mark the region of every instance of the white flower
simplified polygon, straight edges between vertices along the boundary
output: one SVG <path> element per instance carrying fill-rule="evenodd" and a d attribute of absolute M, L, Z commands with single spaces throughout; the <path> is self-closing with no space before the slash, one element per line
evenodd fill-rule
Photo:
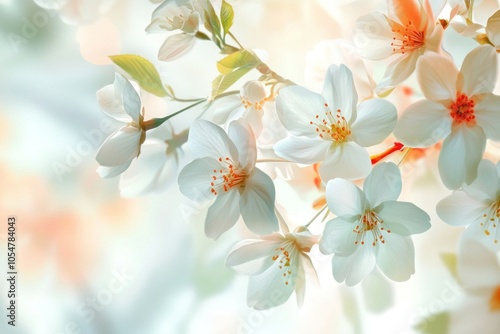
<path fill-rule="evenodd" d="M 248 125 L 243 120 L 230 122 L 227 135 L 219 126 L 204 120 L 198 120 L 191 125 L 188 142 L 191 150 L 196 159 L 184 167 L 179 176 L 178 182 L 182 193 L 192 200 L 200 202 L 215 199 L 214 203 L 210 206 L 205 222 L 205 232 L 207 236 L 216 239 L 235 224 L 241 214 L 248 228 L 253 232 L 259 234 L 269 234 L 277 230 L 278 224 L 274 211 L 275 192 L 273 183 L 269 176 L 255 167 L 256 155 L 255 138 Z"/>
<path fill-rule="evenodd" d="M 98 170 L 102 177 L 113 177 L 123 172 L 139 154 L 141 145 L 144 142 L 146 134 L 142 127 L 143 119 L 141 112 L 141 101 L 137 92 L 129 81 L 119 74 L 115 74 L 115 79 L 113 85 L 108 85 L 97 92 L 97 100 L 103 112 L 121 122 L 127 123 L 126 125 L 116 131 L 105 140 L 99 149 L 96 156 L 96 160 L 102 167 Z"/>
<path fill-rule="evenodd" d="M 484 244 L 488 244 L 495 247 L 500 251 L 500 230 L 499 226 L 500 222 L 500 162 L 496 166 L 488 160 L 482 160 L 478 168 L 477 178 L 469 185 L 465 184 L 462 190 L 457 190 L 451 195 L 440 201 L 437 206 L 437 212 L 440 218 L 447 223 L 454 226 L 469 226 L 467 233 L 479 238 Z"/>
<path fill-rule="evenodd" d="M 497 49 L 500 49 L 500 10 L 498 10 L 488 19 L 487 24 L 485 29 L 489 40 Z"/>
<path fill-rule="evenodd" d="M 483 334 L 497 334 L 500 327 L 500 265 L 499 260 L 500 254 L 489 249 L 482 244 L 473 239 L 463 239 L 460 244 L 457 265 L 457 272 L 459 281 L 464 290 L 463 297 L 458 306 L 452 308 L 449 326 L 449 333 L 460 334 L 468 334 L 477 332 Z"/>
<path fill-rule="evenodd" d="M 450 58 L 429 53 L 418 62 L 417 71 L 420 86 L 426 99 L 410 105 L 400 118 L 394 132 L 395 137 L 404 144 L 411 147 L 429 147 L 445 137 L 438 161 L 440 174 L 443 182 L 448 189 L 458 189 L 464 182 L 469 184 L 476 178 L 478 166 L 484 152 L 487 138 L 496 141 L 500 141 L 500 97 L 492 94 L 497 78 L 497 61 L 495 51 L 491 46 L 485 45 L 475 49 L 466 56 L 459 72 Z"/>
<path fill-rule="evenodd" d="M 296 291 L 298 306 L 302 306 L 305 294 L 305 282 L 306 272 L 314 271 L 310 258 L 307 254 L 313 245 L 317 243 L 318 237 L 311 234 L 307 228 L 301 227 L 291 233 L 287 231 L 283 234 L 277 233 L 268 236 L 264 236 L 259 240 L 245 240 L 236 245 L 230 253 L 226 261 L 226 265 L 231 267 L 239 273 L 250 276 L 247 299 L 248 306 L 260 310 L 280 305 L 287 301 L 294 290 Z"/>
<path fill-rule="evenodd" d="M 345 281 L 348 286 L 356 285 L 377 266 L 387 277 L 395 281 L 407 281 L 414 272 L 414 247 L 410 235 L 424 232 L 430 228 L 430 217 L 422 210 L 412 203 L 396 201 L 401 191 L 401 176 L 398 167 L 392 163 L 382 163 L 375 166 L 370 175 L 365 179 L 363 191 L 349 181 L 342 179 L 335 179 L 328 182 L 326 192 L 328 207 L 337 217 L 327 223 L 320 244 L 321 251 L 326 254 L 335 253 L 332 262 L 332 270 L 334 278 L 339 282 Z"/>
<path fill-rule="evenodd" d="M 276 102 L 278 115 L 284 127 L 294 135 L 278 142 L 275 146 L 276 153 L 285 159 L 304 164 L 312 164 L 322 161 L 319 172 L 324 181 L 337 177 L 341 177 L 349 179 L 359 179 L 367 176 L 371 169 L 371 163 L 369 155 L 365 148 L 382 142 L 392 131 L 396 123 L 397 115 L 395 107 L 389 102 L 377 99 L 367 100 L 356 106 L 358 100 L 351 71 L 345 65 L 332 65 L 329 69 L 324 83 L 323 96 L 299 86 L 292 86 L 281 89 Z"/>
<path fill-rule="evenodd" d="M 213 107 L 214 111 L 213 119 L 215 123 L 221 124 L 242 118 L 248 122 L 256 138 L 261 134 L 263 126 L 262 122 L 262 118 L 264 114 L 265 106 L 268 99 L 266 89 L 263 83 L 259 81 L 249 81 L 244 84 L 240 91 L 240 95 L 238 96 L 233 95 L 220 99 L 214 103 Z"/>
<path fill-rule="evenodd" d="M 443 29 L 441 25 L 436 23 L 429 0 L 423 0 L 423 5 L 417 0 L 387 0 L 388 16 L 378 12 L 374 12 L 358 19 L 354 33 L 354 44 L 361 56 L 373 60 L 381 60 L 393 56 L 397 57 L 388 65 L 384 77 L 377 87 L 377 93 L 382 94 L 386 93 L 409 77 L 415 69 L 417 59 L 427 51 L 439 52 Z"/>

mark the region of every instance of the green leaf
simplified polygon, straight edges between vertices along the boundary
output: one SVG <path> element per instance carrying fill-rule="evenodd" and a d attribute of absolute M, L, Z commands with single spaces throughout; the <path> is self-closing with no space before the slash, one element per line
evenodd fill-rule
<path fill-rule="evenodd" d="M 221 32 L 221 24 L 219 19 L 215 12 L 214 8 L 209 0 L 207 0 L 205 5 L 204 18 L 204 22 L 205 28 L 209 31 L 216 37 L 219 39 L 222 39 Z"/>
<path fill-rule="evenodd" d="M 441 253 L 440 256 L 442 261 L 452 276 L 457 280 L 458 280 L 457 266 L 457 255 L 453 253 Z"/>
<path fill-rule="evenodd" d="M 242 51 L 235 52 L 229 55 L 217 62 L 217 67 L 218 71 L 222 74 L 227 74 L 238 68 L 251 65 L 255 67 L 260 61 L 254 54 L 246 50 L 240 50 Z"/>
<path fill-rule="evenodd" d="M 228 33 L 233 24 L 234 16 L 234 12 L 233 7 L 224 0 L 222 2 L 220 16 L 221 21 L 224 32 L 224 36 Z"/>
<path fill-rule="evenodd" d="M 255 65 L 248 65 L 239 68 L 227 74 L 222 74 L 215 78 L 212 83 L 212 99 L 224 92 L 238 80 L 247 73 L 255 67 Z"/>
<path fill-rule="evenodd" d="M 157 96 L 163 97 L 168 95 L 167 92 L 163 86 L 159 73 L 151 62 L 144 58 L 138 55 L 128 54 L 123 55 L 118 55 L 109 57 L 114 63 L 126 72 L 135 80 L 136 80 L 143 89 Z"/>
<path fill-rule="evenodd" d="M 422 333 L 427 334 L 444 334 L 448 333 L 448 329 L 450 321 L 450 316 L 448 312 L 444 312 L 433 315 L 430 315 L 415 326 L 415 329 Z"/>

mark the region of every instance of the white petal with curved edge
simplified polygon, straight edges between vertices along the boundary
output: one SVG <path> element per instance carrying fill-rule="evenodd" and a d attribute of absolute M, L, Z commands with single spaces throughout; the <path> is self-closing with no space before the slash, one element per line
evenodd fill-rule
<path fill-rule="evenodd" d="M 383 79 L 379 82 L 376 88 L 376 93 L 379 95 L 383 95 L 401 83 L 405 80 L 412 74 L 416 67 L 416 63 L 421 53 L 417 50 L 399 57 L 389 64 L 386 69 Z"/>
<path fill-rule="evenodd" d="M 387 201 L 382 204 L 377 211 L 378 216 L 383 220 L 383 226 L 385 230 L 389 230 L 393 233 L 399 234 L 405 236 L 422 233 L 426 231 L 431 227 L 429 215 L 424 211 L 412 203 L 407 202 Z"/>
<path fill-rule="evenodd" d="M 273 263 L 272 257 L 276 254 L 276 248 L 280 247 L 280 241 L 276 240 L 244 240 L 236 245 L 229 254 L 225 262 L 226 266 L 230 267 L 240 274 L 247 275 L 256 275 L 261 273 L 270 267 Z"/>
<path fill-rule="evenodd" d="M 381 60 L 390 56 L 393 52 L 391 44 L 393 41 L 393 34 L 387 21 L 387 17 L 383 14 L 379 12 L 373 12 L 359 18 L 356 22 L 353 39 L 355 48 L 361 56 L 373 60 Z"/>
<path fill-rule="evenodd" d="M 488 20 L 487 22 L 486 29 L 485 29 L 489 40 L 494 44 L 496 48 L 500 47 L 500 10 L 497 10 Z"/>
<path fill-rule="evenodd" d="M 269 234 L 279 229 L 278 222 L 274 211 L 275 191 L 272 179 L 266 174 L 259 169 L 256 168 L 253 175 L 247 180 L 245 188 L 241 195 L 240 208 L 243 219 L 247 227 L 253 232 L 260 235 Z"/>
<path fill-rule="evenodd" d="M 133 121 L 139 124 L 141 111 L 141 100 L 139 95 L 130 81 L 126 80 L 124 85 L 123 94 L 123 103 L 125 112 L 133 119 Z"/>
<path fill-rule="evenodd" d="M 104 113 L 113 118 L 119 121 L 127 123 L 132 121 L 131 117 L 126 113 L 123 104 L 123 100 L 121 94 L 122 92 L 117 92 L 116 82 L 117 82 L 115 78 L 115 85 L 108 85 L 99 90 L 96 94 L 98 103 L 100 108 Z"/>
<path fill-rule="evenodd" d="M 486 94 L 477 104 L 474 109 L 475 109 L 475 117 L 477 123 L 483 130 L 487 138 L 496 141 L 500 141 L 500 96 L 495 95 L 491 94 Z"/>
<path fill-rule="evenodd" d="M 462 65 L 461 70 L 464 80 L 462 90 L 467 96 L 471 97 L 478 94 L 485 93 L 492 93 L 495 86 L 497 77 L 497 59 L 495 49 L 489 45 L 481 45 L 469 53 L 465 58 Z"/>
<path fill-rule="evenodd" d="M 454 129 L 451 134 L 447 137 L 443 143 L 442 149 L 439 156 L 438 165 L 441 178 L 445 186 L 449 189 L 457 189 L 464 183 L 470 184 L 477 177 L 477 169 L 484 152 L 486 143 L 486 138 L 482 129 L 478 126 L 474 126 L 470 127 L 463 124 Z"/>
<path fill-rule="evenodd" d="M 359 247 L 355 243 L 358 235 L 355 231 L 356 222 L 346 220 L 341 217 L 337 217 L 326 223 L 324 231 L 319 244 L 320 250 L 323 254 L 330 254 L 334 253 L 341 256 L 349 256 Z"/>
<path fill-rule="evenodd" d="M 254 80 L 252 80 L 247 82 L 241 87 L 240 93 L 241 97 L 247 100 L 252 103 L 257 103 L 261 102 L 265 99 L 267 94 L 266 91 L 264 84 L 262 82 Z"/>
<path fill-rule="evenodd" d="M 179 33 L 181 34 L 172 35 L 168 37 L 159 50 L 158 55 L 158 59 L 164 61 L 172 61 L 179 58 L 183 56 L 193 49 L 196 40 L 194 35 L 183 33 Z"/>
<path fill-rule="evenodd" d="M 487 288 L 492 288 L 498 286 L 500 283 L 500 266 L 498 262 L 497 254 L 476 239 L 468 239 L 464 238 L 459 242 L 459 247 L 457 269 L 458 275 L 464 287 L 468 289 Z"/>
<path fill-rule="evenodd" d="M 139 154 L 140 146 L 140 141 L 142 133 L 142 130 L 132 126 L 126 126 L 121 128 L 106 139 L 97 152 L 96 159 L 99 164 L 103 166 L 114 167 L 130 162 Z"/>
<path fill-rule="evenodd" d="M 215 201 L 208 210 L 206 219 L 205 220 L 205 235 L 210 238 L 216 240 L 224 233 L 232 227 L 238 220 L 240 216 L 240 210 L 239 206 L 240 196 L 238 189 L 234 189 L 226 193 L 220 193 Z"/>
<path fill-rule="evenodd" d="M 328 109 L 325 106 L 326 100 L 320 95 L 300 86 L 290 86 L 281 89 L 276 100 L 276 108 L 279 119 L 285 128 L 291 133 L 297 136 L 317 137 L 316 126 L 310 124 L 311 121 L 316 122 L 316 115 L 323 116 Z"/>
<path fill-rule="evenodd" d="M 212 117 L 213 122 L 217 124 L 221 124 L 225 123 L 232 114 L 238 112 L 238 110 L 241 115 L 243 113 L 244 107 L 242 104 L 240 97 L 235 95 L 231 95 L 220 99 L 214 100 L 207 110 L 207 114 L 213 112 Z"/>
<path fill-rule="evenodd" d="M 292 251 L 290 257 L 292 260 L 288 269 L 292 272 L 291 277 L 283 275 L 287 269 L 283 268 L 279 268 L 281 262 L 277 261 L 273 261 L 273 265 L 261 274 L 256 276 L 251 276 L 249 282 L 247 298 L 248 307 L 253 307 L 258 310 L 262 310 L 283 304 L 290 296 L 294 290 L 295 286 L 295 280 L 298 274 L 298 265 L 299 257 Z"/>
<path fill-rule="evenodd" d="M 370 172 L 372 167 L 370 158 L 367 151 L 354 142 L 346 142 L 338 145 L 334 148 L 331 148 L 325 159 L 319 169 L 319 173 L 323 181 L 325 182 L 331 179 L 339 177 L 353 180 L 366 177 Z"/>
<path fill-rule="evenodd" d="M 449 115 L 449 111 L 442 104 L 426 100 L 422 100 L 409 106 L 404 113 L 399 119 L 394 130 L 394 134 L 397 139 L 407 146 L 411 147 L 424 148 L 433 145 L 448 135 L 451 131 L 452 119 Z"/>
<path fill-rule="evenodd" d="M 215 196 L 211 191 L 211 182 L 213 182 L 212 175 L 213 177 L 213 170 L 219 170 L 221 166 L 219 162 L 214 159 L 209 157 L 199 158 L 194 160 L 185 166 L 180 173 L 178 178 L 178 182 L 181 193 L 192 200 L 200 202 L 210 200 L 215 198 Z"/>
<path fill-rule="evenodd" d="M 366 203 L 365 195 L 363 193 L 356 185 L 351 182 L 344 179 L 337 178 L 329 181 L 326 188 L 326 198 L 330 211 L 339 217 L 357 217 L 365 211 Z"/>
<path fill-rule="evenodd" d="M 342 64 L 338 66 L 334 64 L 329 67 L 326 75 L 322 94 L 328 104 L 331 111 L 336 112 L 337 110 L 341 110 L 342 114 L 350 125 L 356 118 L 356 107 L 358 99 L 357 93 L 354 84 L 352 71 Z"/>
<path fill-rule="evenodd" d="M 478 201 L 485 203 L 490 203 L 496 200 L 499 193 L 499 176 L 495 165 L 491 161 L 483 159 L 480 163 L 478 169 L 478 173 L 477 177 L 470 185 L 464 184 L 463 189 L 468 196 Z"/>
<path fill-rule="evenodd" d="M 441 200 L 436 207 L 436 212 L 441 219 L 448 224 L 454 226 L 465 226 L 470 224 L 480 217 L 487 206 L 483 203 L 477 201 L 468 196 L 463 190 L 458 190 Z"/>
<path fill-rule="evenodd" d="M 357 117 L 351 128 L 352 133 L 351 138 L 361 146 L 364 147 L 372 146 L 380 143 L 392 133 L 396 124 L 397 118 L 397 112 L 395 106 L 391 103 L 387 101 L 379 99 L 373 99 L 362 102 L 358 107 Z"/>
<path fill-rule="evenodd" d="M 414 246 L 411 238 L 392 233 L 384 233 L 385 243 L 378 243 L 377 264 L 381 271 L 390 279 L 397 282 L 407 281 L 415 272 L 414 257 L 415 259 Z"/>
<path fill-rule="evenodd" d="M 376 261 L 373 246 L 366 247 L 362 246 L 357 248 L 355 252 L 349 256 L 343 257 L 335 254 L 332 260 L 332 273 L 336 281 L 340 283 L 345 280 L 346 286 L 353 286 L 361 282 L 363 278 L 367 275 L 374 269 Z"/>
<path fill-rule="evenodd" d="M 114 167 L 110 167 L 102 166 L 98 167 L 97 171 L 102 178 L 112 178 L 117 176 L 124 172 L 130 166 L 131 162 L 130 162 Z"/>
<path fill-rule="evenodd" d="M 237 121 L 233 121 L 229 124 L 228 131 L 228 135 L 234 144 L 239 154 L 239 161 L 242 166 L 247 170 L 251 169 L 255 166 L 257 154 L 256 143 L 255 137 L 248 123 L 244 120 L 239 120 Z"/>
<path fill-rule="evenodd" d="M 456 85 L 459 72 L 454 64 L 453 60 L 446 56 L 435 53 L 428 53 L 418 59 L 417 66 L 417 77 L 424 96 L 428 99 L 434 101 L 454 101 L 456 98 Z M 446 72 L 446 76 L 442 74 Z"/>
<path fill-rule="evenodd" d="M 190 128 L 188 141 L 191 152 L 197 157 L 211 157 L 215 159 L 221 158 L 224 160 L 228 156 L 235 164 L 239 162 L 238 158 L 239 154 L 234 144 L 222 128 L 206 120 L 198 120 L 193 122 Z"/>
<path fill-rule="evenodd" d="M 369 176 L 365 180 L 363 186 L 363 190 L 371 208 L 375 208 L 383 202 L 397 199 L 401 193 L 402 185 L 401 174 L 399 168 L 393 163 L 378 163 L 373 169 Z"/>
<path fill-rule="evenodd" d="M 311 164 L 319 162 L 325 159 L 326 156 L 332 143 L 331 141 L 324 140 L 320 138 L 313 138 L 291 136 L 279 141 L 274 145 L 274 149 L 277 155 L 285 159 L 295 162 L 305 164 Z"/>

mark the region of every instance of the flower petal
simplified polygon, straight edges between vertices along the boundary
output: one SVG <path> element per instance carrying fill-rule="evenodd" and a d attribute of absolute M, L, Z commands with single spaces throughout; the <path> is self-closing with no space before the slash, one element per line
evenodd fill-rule
<path fill-rule="evenodd" d="M 372 99 L 363 102 L 358 106 L 357 117 L 351 127 L 353 140 L 363 147 L 373 146 L 380 143 L 391 134 L 396 124 L 397 118 L 397 111 L 393 104 L 387 101 L 379 99 Z"/>
<path fill-rule="evenodd" d="M 245 240 L 237 244 L 230 252 L 226 260 L 226 265 L 232 268 L 240 274 L 247 275 L 256 275 L 261 273 L 270 267 L 273 263 L 272 257 L 274 256 L 275 250 L 279 247 L 280 243 L 279 239 L 277 240 Z"/>
<path fill-rule="evenodd" d="M 117 176 L 124 172 L 130 166 L 131 162 L 129 162 L 122 165 L 111 167 L 102 166 L 98 167 L 97 171 L 102 178 L 112 178 Z"/>
<path fill-rule="evenodd" d="M 401 23 L 406 24 L 410 20 L 415 27 L 420 27 L 421 15 L 421 6 L 417 0 L 388 0 L 387 2 L 388 12 L 391 18 L 398 19 Z"/>
<path fill-rule="evenodd" d="M 459 72 L 454 63 L 448 56 L 430 52 L 420 58 L 417 64 L 417 76 L 421 90 L 426 98 L 433 101 L 454 101 L 456 97 L 456 85 Z M 446 72 L 446 76 L 442 74 Z"/>
<path fill-rule="evenodd" d="M 424 211 L 412 203 L 407 202 L 387 201 L 382 204 L 377 213 L 379 217 L 383 220 L 384 229 L 389 230 L 393 233 L 399 234 L 405 236 L 422 233 L 426 231 L 431 227 L 429 215 Z"/>
<path fill-rule="evenodd" d="M 254 167 L 256 162 L 257 153 L 255 136 L 250 127 L 248 123 L 244 120 L 239 120 L 237 121 L 233 121 L 229 124 L 228 131 L 228 135 L 234 144 L 237 149 L 239 153 L 239 161 L 242 166 L 246 169 L 250 169 Z"/>
<path fill-rule="evenodd" d="M 338 177 L 344 178 L 352 180 L 359 179 L 367 176 L 371 170 L 371 161 L 367 151 L 356 143 L 351 141 L 340 144 L 333 148 L 331 148 L 325 159 L 319 169 L 319 173 L 323 181 L 326 182 L 331 179 Z"/>
<path fill-rule="evenodd" d="M 211 186 L 213 170 L 218 170 L 221 166 L 219 162 L 214 159 L 209 157 L 199 158 L 194 160 L 185 166 L 180 173 L 178 178 L 178 182 L 181 193 L 192 200 L 199 202 L 210 200 L 215 198 L 215 196 L 211 191 Z"/>
<path fill-rule="evenodd" d="M 451 129 L 452 119 L 449 115 L 449 111 L 442 104 L 426 100 L 422 100 L 409 106 L 404 113 L 399 119 L 394 130 L 394 134 L 397 139 L 407 146 L 411 147 L 424 148 L 433 145 L 450 133 Z"/>
<path fill-rule="evenodd" d="M 253 232 L 260 235 L 269 234 L 279 229 L 278 222 L 274 211 L 275 193 L 274 185 L 272 179 L 266 174 L 259 169 L 256 168 L 253 175 L 247 180 L 245 188 L 241 196 L 241 200 L 239 204 L 243 219 L 247 227 Z"/>
<path fill-rule="evenodd" d="M 140 141 L 142 133 L 141 129 L 128 125 L 121 128 L 106 139 L 97 152 L 96 159 L 101 166 L 115 167 L 129 162 L 133 159 L 138 156 L 140 148 Z"/>
<path fill-rule="evenodd" d="M 491 94 L 485 94 L 482 98 L 477 104 L 475 108 L 475 118 L 478 125 L 483 128 L 483 132 L 484 131 L 487 138 L 496 141 L 500 141 L 500 96 L 495 95 Z"/>
<path fill-rule="evenodd" d="M 334 111 L 341 110 L 342 114 L 349 123 L 352 123 L 356 118 L 356 107 L 358 99 L 357 93 L 354 85 L 353 76 L 351 70 L 342 64 L 339 66 L 334 64 L 329 67 L 326 75 L 322 94 L 329 106 L 330 110 Z"/>
<path fill-rule="evenodd" d="M 379 95 L 383 95 L 401 83 L 409 77 L 414 71 L 416 67 L 416 63 L 420 55 L 419 51 L 413 51 L 397 58 L 387 66 L 383 79 L 379 82 L 376 88 L 376 93 Z"/>
<path fill-rule="evenodd" d="M 387 20 L 387 16 L 379 12 L 373 12 L 359 18 L 356 22 L 353 39 L 355 48 L 362 57 L 372 60 L 382 60 L 392 55 L 393 47 L 391 46 L 393 34 Z"/>
<path fill-rule="evenodd" d="M 297 136 L 317 137 L 316 126 L 309 123 L 316 120 L 316 115 L 322 115 L 329 109 L 325 107 L 326 100 L 320 95 L 300 86 L 289 86 L 280 90 L 276 102 L 276 108 L 279 119 L 285 128 L 291 133 Z"/>
<path fill-rule="evenodd" d="M 470 185 L 464 184 L 463 189 L 468 196 L 480 202 L 490 203 L 496 200 L 499 193 L 499 176 L 495 165 L 491 161 L 482 159 L 480 163 L 478 168 L 477 177 Z"/>
<path fill-rule="evenodd" d="M 121 75 L 116 73 L 115 76 L 115 80 L 112 85 L 108 85 L 99 90 L 96 94 L 98 103 L 100 108 L 103 112 L 109 116 L 114 118 L 119 121 L 127 123 L 132 121 L 131 117 L 126 113 L 124 108 L 123 101 L 123 88 L 127 80 Z"/>
<path fill-rule="evenodd" d="M 488 19 L 486 27 L 486 31 L 488 38 L 493 45 L 498 48 L 500 45 L 500 10 L 498 10 Z"/>
<path fill-rule="evenodd" d="M 458 190 L 443 199 L 437 204 L 436 209 L 438 216 L 446 223 L 453 226 L 465 226 L 470 224 L 482 215 L 482 212 L 486 209 L 487 205 L 477 201 L 470 197 L 462 190 Z"/>
<path fill-rule="evenodd" d="M 211 157 L 216 159 L 229 157 L 234 163 L 238 163 L 239 154 L 234 144 L 228 136 L 222 129 L 222 128 L 206 120 L 198 120 L 192 123 L 189 133 L 189 137 L 188 141 L 190 149 L 194 156 L 199 157 Z"/>
<path fill-rule="evenodd" d="M 220 236 L 232 227 L 238 220 L 240 216 L 240 210 L 239 206 L 240 196 L 238 189 L 234 189 L 226 193 L 221 193 L 207 211 L 207 216 L 205 220 L 205 233 L 207 237 L 217 240 Z"/>
<path fill-rule="evenodd" d="M 135 89 L 130 82 L 131 81 L 126 80 L 124 85 L 123 94 L 123 103 L 125 112 L 131 117 L 133 121 L 139 124 L 140 120 L 141 108 L 141 100 L 139 95 Z"/>
<path fill-rule="evenodd" d="M 456 127 L 446 139 L 443 143 L 442 149 L 440 153 L 438 162 L 440 175 L 445 186 L 449 189 L 457 189 L 464 183 L 470 184 L 477 176 L 477 169 L 485 150 L 486 142 L 486 138 L 482 129 L 478 126 L 469 126 L 463 124 Z"/>
<path fill-rule="evenodd" d="M 340 283 L 345 280 L 347 286 L 353 286 L 361 282 L 361 280 L 373 270 L 375 266 L 375 255 L 373 251 L 373 247 L 366 247 L 362 246 L 357 248 L 355 252 L 349 256 L 344 257 L 335 254 L 332 260 L 332 273 L 336 281 Z"/>
<path fill-rule="evenodd" d="M 358 246 L 355 243 L 358 234 L 354 231 L 355 225 L 352 221 L 345 220 L 341 217 L 337 217 L 326 223 L 324 231 L 319 244 L 321 252 L 324 254 L 330 254 L 334 253 L 340 256 L 348 256 L 355 252 Z"/>
<path fill-rule="evenodd" d="M 311 164 L 319 162 L 325 159 L 326 154 L 327 154 L 332 143 L 330 141 L 324 140 L 318 137 L 314 138 L 290 136 L 277 142 L 274 146 L 274 149 L 277 155 L 285 159 L 302 164 Z"/>
<path fill-rule="evenodd" d="M 496 253 L 476 239 L 464 238 L 459 243 L 457 270 L 461 282 L 466 289 L 471 289 L 486 288 L 490 289 L 499 285 L 500 279 L 500 266 L 498 262 L 498 258 Z"/>
<path fill-rule="evenodd" d="M 329 181 L 326 188 L 326 198 L 330 211 L 339 217 L 347 217 L 358 218 L 365 211 L 366 201 L 365 196 L 359 188 L 351 182 L 344 179 L 337 178 Z"/>
<path fill-rule="evenodd" d="M 496 83 L 497 75 L 497 59 L 495 50 L 492 46 L 486 45 L 481 45 L 469 53 L 464 60 L 460 71 L 464 79 L 462 90 L 466 95 L 470 97 L 474 95 L 485 93 L 492 93 Z"/>
<path fill-rule="evenodd" d="M 385 243 L 378 243 L 377 264 L 381 271 L 390 279 L 394 281 L 400 282 L 408 280 L 415 272 L 414 257 L 415 259 L 414 246 L 411 238 L 392 233 L 384 233 Z"/>
<path fill-rule="evenodd" d="M 159 50 L 158 55 L 158 59 L 164 61 L 172 61 L 181 57 L 186 54 L 193 49 L 196 40 L 194 35 L 184 33 L 180 33 L 168 37 Z"/>
<path fill-rule="evenodd" d="M 383 202 L 396 200 L 400 195 L 402 187 L 401 174 L 399 168 L 393 163 L 378 163 L 373 169 L 369 176 L 364 180 L 363 190 L 371 208 L 375 208 Z"/>

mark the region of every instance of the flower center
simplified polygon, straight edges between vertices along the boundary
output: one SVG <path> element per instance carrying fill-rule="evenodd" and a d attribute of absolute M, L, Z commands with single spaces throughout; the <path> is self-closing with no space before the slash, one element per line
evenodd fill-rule
<path fill-rule="evenodd" d="M 500 311 L 500 286 L 497 286 L 494 290 L 491 298 L 489 303 L 491 312 L 492 311 Z"/>
<path fill-rule="evenodd" d="M 275 249 L 277 252 L 276 254 L 272 256 L 272 260 L 275 261 L 279 261 L 279 269 L 283 271 L 282 276 L 284 277 L 285 281 L 285 285 L 288 285 L 292 274 L 291 260 L 292 260 L 290 253 L 287 246 L 285 245 L 282 246 Z"/>
<path fill-rule="evenodd" d="M 389 20 L 393 34 L 393 41 L 391 44 L 393 53 L 399 53 L 404 54 L 418 49 L 424 45 L 425 35 L 425 31 L 419 31 L 417 27 L 410 21 L 405 25 L 400 24 L 396 22 Z"/>
<path fill-rule="evenodd" d="M 244 96 L 240 96 L 240 98 L 242 102 L 245 109 L 251 108 L 252 107 L 256 110 L 262 110 L 262 109 L 264 105 L 267 100 L 267 98 L 265 98 L 259 101 L 255 102 L 251 102 L 248 98 Z"/>
<path fill-rule="evenodd" d="M 233 188 L 238 187 L 243 187 L 245 183 L 248 176 L 245 169 L 235 166 L 234 162 L 228 157 L 225 158 L 219 157 L 218 161 L 220 162 L 222 168 L 218 170 L 214 169 L 213 172 L 212 181 L 210 184 L 211 188 L 211 192 L 215 195 L 219 194 L 222 191 L 227 192 Z"/>
<path fill-rule="evenodd" d="M 381 231 L 391 233 L 391 231 L 384 228 L 382 225 L 384 222 L 378 215 L 372 211 L 366 211 L 362 218 L 358 222 L 353 232 L 357 234 L 355 242 L 356 245 L 365 245 L 365 238 L 367 233 L 371 233 L 373 238 L 372 246 L 376 246 L 379 241 L 384 245 L 385 241 Z"/>
<path fill-rule="evenodd" d="M 468 124 L 475 124 L 475 117 L 474 110 L 475 102 L 466 95 L 462 93 L 457 93 L 456 99 L 449 107 L 450 115 L 453 119 L 455 123 L 459 124 L 465 122 Z"/>
<path fill-rule="evenodd" d="M 484 232 L 486 236 L 490 236 L 492 234 L 491 230 L 495 229 L 494 236 L 494 243 L 497 244 L 498 242 L 498 222 L 500 219 L 500 201 L 495 201 L 497 202 L 492 203 L 488 209 L 486 213 L 484 213 L 482 217 L 485 220 L 479 224 L 484 228 Z"/>
<path fill-rule="evenodd" d="M 325 105 L 326 110 L 324 114 L 324 118 L 321 118 L 320 115 L 316 115 L 314 120 L 309 122 L 316 127 L 316 131 L 320 138 L 337 142 L 343 142 L 347 140 L 351 133 L 348 122 L 342 114 L 341 110 L 337 108 L 335 115 L 329 110 L 327 102 Z"/>

